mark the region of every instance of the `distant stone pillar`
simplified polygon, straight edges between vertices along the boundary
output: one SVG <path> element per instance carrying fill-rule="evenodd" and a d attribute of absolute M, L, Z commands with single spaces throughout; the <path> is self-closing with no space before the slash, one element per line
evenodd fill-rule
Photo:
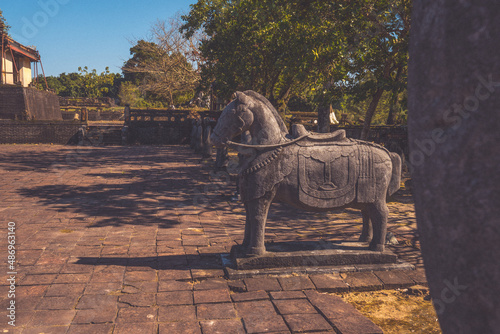
<path fill-rule="evenodd" d="M 125 123 L 129 123 L 130 121 L 130 105 L 128 104 L 126 105 L 125 106 L 124 111 L 124 115 Z"/>
<path fill-rule="evenodd" d="M 203 148 L 203 127 L 201 119 L 197 120 L 197 128 L 195 138 L 195 152 L 200 153 L 202 152 Z"/>
<path fill-rule="evenodd" d="M 500 327 L 500 85 L 500 7 L 497 1 L 489 0 L 414 0 L 413 7 L 408 89 L 409 101 L 409 163 L 412 173 L 416 213 L 423 257 L 431 294 L 443 333 L 499 333 Z"/>
<path fill-rule="evenodd" d="M 205 118 L 204 122 L 203 131 L 203 151 L 202 153 L 204 158 L 211 158 L 212 154 L 212 144 L 210 138 L 212 131 L 211 124 L 210 126 L 208 118 Z"/>
<path fill-rule="evenodd" d="M 88 113 L 86 108 L 82 108 L 81 111 L 81 121 L 83 122 L 87 122 L 88 120 Z"/>

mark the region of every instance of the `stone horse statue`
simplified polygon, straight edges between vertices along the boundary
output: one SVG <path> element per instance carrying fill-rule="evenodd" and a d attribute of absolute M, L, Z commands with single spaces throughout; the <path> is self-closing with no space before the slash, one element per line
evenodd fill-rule
<path fill-rule="evenodd" d="M 360 241 L 369 242 L 369 250 L 384 252 L 388 212 L 386 197 L 392 195 L 400 188 L 401 162 L 399 155 L 390 152 L 381 146 L 368 142 L 346 138 L 344 130 L 324 134 L 310 133 L 301 125 L 294 126 L 292 137 L 288 132 L 282 119 L 268 100 L 254 91 L 235 92 L 235 99 L 225 107 L 211 136 L 212 143 L 216 146 L 232 145 L 237 147 L 241 156 L 240 189 L 241 197 L 246 209 L 246 221 L 243 245 L 247 256 L 259 256 L 265 253 L 264 237 L 267 217 L 270 204 L 274 201 L 286 203 L 303 210 L 320 212 L 335 208 L 351 206 L 362 209 L 363 225 Z M 242 143 L 235 143 L 230 140 L 241 133 Z"/>

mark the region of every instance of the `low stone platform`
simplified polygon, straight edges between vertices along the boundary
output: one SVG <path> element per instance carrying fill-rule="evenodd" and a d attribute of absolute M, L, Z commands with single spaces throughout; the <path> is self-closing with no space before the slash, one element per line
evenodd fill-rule
<path fill-rule="evenodd" d="M 257 257 L 246 257 L 241 245 L 236 245 L 232 247 L 230 254 L 221 254 L 221 258 L 228 279 L 236 279 L 269 275 L 314 274 L 323 274 L 370 271 L 409 270 L 415 269 L 414 265 L 397 260 L 397 255 L 388 249 L 383 252 L 370 251 L 367 244 L 359 242 L 309 241 L 305 242 L 285 242 L 266 244 L 267 254 Z"/>
<path fill-rule="evenodd" d="M 397 256 L 389 250 L 382 252 L 369 251 L 367 243 L 355 242 L 341 242 L 321 241 L 319 242 L 309 241 L 307 242 L 292 242 L 274 243 L 266 245 L 267 254 L 257 257 L 245 257 L 244 251 L 240 245 L 233 246 L 231 250 L 231 257 L 236 269 L 242 270 L 251 269 L 258 269 L 283 267 L 318 266 L 340 266 L 370 264 L 392 264 L 397 262 Z"/>

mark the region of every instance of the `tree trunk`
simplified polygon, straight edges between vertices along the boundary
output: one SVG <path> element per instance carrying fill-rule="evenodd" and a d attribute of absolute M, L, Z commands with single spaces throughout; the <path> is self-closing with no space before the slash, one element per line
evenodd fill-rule
<path fill-rule="evenodd" d="M 326 133 L 330 132 L 330 124 L 329 113 L 330 109 L 329 106 L 319 106 L 318 109 L 318 132 L 322 133 Z"/>
<path fill-rule="evenodd" d="M 390 102 L 390 106 L 389 113 L 386 124 L 389 125 L 393 125 L 394 123 L 394 111 L 396 104 L 397 106 L 398 96 L 400 91 L 400 87 L 398 87 L 399 80 L 401 76 L 403 67 L 400 65 L 397 72 L 395 79 L 395 83 L 396 87 L 393 88 Z"/>
<path fill-rule="evenodd" d="M 408 93 L 409 114 L 408 119 L 410 154 L 409 165 L 412 171 L 416 216 L 426 274 L 432 299 L 443 333 L 498 333 L 500 326 L 500 268 L 499 264 L 500 244 L 500 175 L 499 171 L 500 161 L 500 51 L 500 7 L 496 1 L 486 0 L 441 1 L 429 0 L 417 0 L 413 2 L 410 45 Z"/>
<path fill-rule="evenodd" d="M 386 123 L 388 125 L 393 125 L 394 123 L 394 110 L 397 104 L 398 96 L 399 89 L 397 89 L 395 88 L 392 92 L 392 94 L 390 102 L 389 112 L 388 117 Z"/>
<path fill-rule="evenodd" d="M 366 113 L 362 131 L 360 139 L 363 140 L 367 140 L 368 138 L 371 123 L 373 116 L 375 112 L 380 99 L 382 95 L 384 90 L 382 88 L 378 88 L 374 95 Z"/>

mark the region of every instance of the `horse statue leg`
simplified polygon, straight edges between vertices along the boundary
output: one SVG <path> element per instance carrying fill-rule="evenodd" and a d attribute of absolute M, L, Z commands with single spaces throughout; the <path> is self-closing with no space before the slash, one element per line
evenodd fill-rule
<path fill-rule="evenodd" d="M 245 240 L 249 235 L 250 239 L 246 251 L 246 256 L 262 256 L 266 251 L 264 242 L 265 240 L 265 227 L 270 205 L 276 194 L 276 186 L 274 189 L 266 193 L 263 197 L 249 201 L 245 204 L 246 210 Z"/>
<path fill-rule="evenodd" d="M 373 238 L 373 228 L 370 219 L 369 210 L 366 208 L 361 209 L 362 215 L 363 225 L 361 234 L 359 238 L 360 243 L 361 242 L 371 242 Z"/>
<path fill-rule="evenodd" d="M 248 204 L 246 201 L 244 204 L 246 215 L 246 220 L 245 227 L 244 236 L 242 244 L 244 250 L 245 249 L 246 250 L 250 244 L 251 234 L 251 230 L 250 215 L 248 214 L 249 210 Z"/>
<path fill-rule="evenodd" d="M 369 248 L 370 250 L 383 252 L 385 248 L 385 238 L 387 230 L 387 226 L 388 210 L 387 205 L 385 199 L 381 200 L 380 199 L 375 202 L 368 204 L 368 214 L 371 222 L 373 226 L 373 238 L 370 243 Z"/>

